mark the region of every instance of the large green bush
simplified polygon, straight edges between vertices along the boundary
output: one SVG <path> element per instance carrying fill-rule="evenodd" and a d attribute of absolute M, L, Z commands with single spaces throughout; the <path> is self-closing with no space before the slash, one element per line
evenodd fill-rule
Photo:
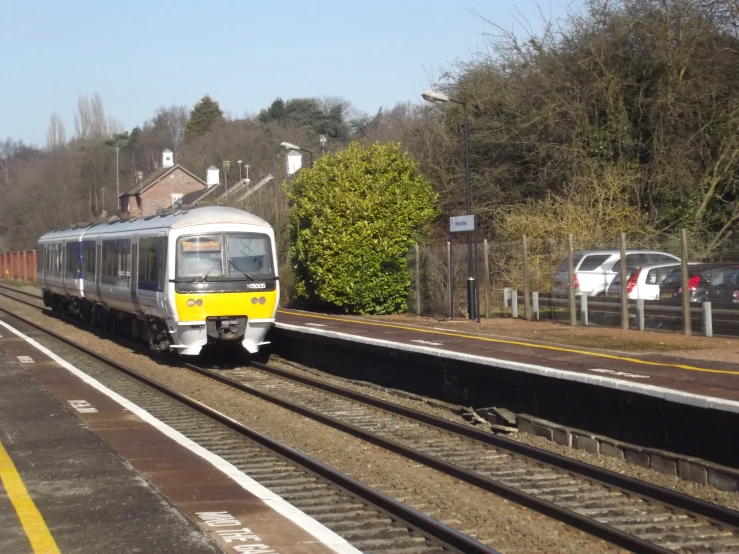
<path fill-rule="evenodd" d="M 416 163 L 395 144 L 364 146 L 353 142 L 347 150 L 320 158 L 313 168 L 301 171 L 288 192 L 292 206 L 290 218 L 291 251 L 295 272 L 295 286 L 297 295 L 317 307 L 338 309 L 347 313 L 384 314 L 406 311 L 411 277 L 406 261 L 407 250 L 419 237 L 424 228 L 435 216 L 436 196 L 430 184 L 418 171 Z"/>

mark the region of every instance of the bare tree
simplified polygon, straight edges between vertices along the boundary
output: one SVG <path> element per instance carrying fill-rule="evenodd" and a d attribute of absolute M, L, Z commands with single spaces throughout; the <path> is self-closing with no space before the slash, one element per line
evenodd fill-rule
<path fill-rule="evenodd" d="M 77 139 L 87 139 L 95 137 L 103 137 L 109 135 L 108 124 L 105 114 L 102 98 L 99 93 L 95 93 L 90 97 L 82 95 L 78 98 L 78 106 L 74 117 L 75 125 L 75 135 Z"/>
<path fill-rule="evenodd" d="M 66 145 L 66 138 L 65 127 L 61 119 L 55 111 L 51 116 L 47 133 L 46 146 L 48 151 L 53 151 L 57 149 L 62 148 Z"/>

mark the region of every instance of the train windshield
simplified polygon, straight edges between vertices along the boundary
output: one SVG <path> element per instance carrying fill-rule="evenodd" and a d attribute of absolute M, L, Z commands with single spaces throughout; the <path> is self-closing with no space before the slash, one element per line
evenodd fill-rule
<path fill-rule="evenodd" d="M 178 242 L 177 253 L 177 279 L 202 281 L 245 280 L 253 280 L 275 277 L 269 236 L 263 234 L 249 233 L 226 233 L 181 237 Z"/>

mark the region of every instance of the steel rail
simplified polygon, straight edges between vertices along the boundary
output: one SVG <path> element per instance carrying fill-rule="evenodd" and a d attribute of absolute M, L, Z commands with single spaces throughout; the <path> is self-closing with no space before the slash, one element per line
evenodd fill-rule
<path fill-rule="evenodd" d="M 659 502 L 695 516 L 701 516 L 722 524 L 739 527 L 739 512 L 579 461 L 402 406 L 261 363 L 250 361 L 250 364 L 264 371 L 404 417 L 438 429 L 464 436 L 477 441 L 557 468 L 646 499 Z M 671 551 L 607 525 L 479 474 L 465 469 L 392 440 L 377 435 L 267 392 L 262 391 L 191 363 L 180 360 L 182 365 L 197 373 L 231 387 L 315 420 L 445 473 L 573 526 L 588 533 L 638 553 L 666 553 Z"/>
<path fill-rule="evenodd" d="M 650 500 L 656 500 L 662 503 L 730 526 L 739 527 L 739 512 L 662 487 L 545 450 L 522 443 L 393 403 L 305 376 L 297 375 L 289 371 L 257 362 L 249 362 L 255 367 L 282 377 L 408 418 L 430 426 L 464 436 L 500 449 L 532 459 L 558 468 L 643 497 Z"/>
<path fill-rule="evenodd" d="M 499 554 L 495 550 L 456 530 L 404 504 L 285 444 L 270 438 L 242 424 L 228 416 L 194 399 L 180 393 L 171 388 L 93 350 L 77 343 L 59 334 L 1 307 L 1 311 L 105 364 L 110 366 L 181 403 L 205 415 L 249 439 L 339 486 L 432 537 L 451 547 L 465 552 L 485 554 Z"/>

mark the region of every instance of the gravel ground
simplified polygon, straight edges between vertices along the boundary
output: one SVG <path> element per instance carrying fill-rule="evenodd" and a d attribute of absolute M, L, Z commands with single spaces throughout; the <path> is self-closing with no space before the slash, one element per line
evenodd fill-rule
<path fill-rule="evenodd" d="M 739 510 L 739 493 L 728 492 L 686 481 L 612 457 L 594 454 L 585 451 L 559 445 L 542 437 L 521 433 L 503 435 L 513 440 L 549 451 L 648 482 L 734 509 Z M 482 426 L 471 423 L 455 412 L 463 407 L 432 400 L 416 399 L 406 393 L 384 389 L 373 384 L 355 382 L 340 378 L 287 361 L 272 356 L 269 364 L 300 374 L 319 379 L 325 382 L 344 387 L 378 398 L 399 404 L 442 418 L 479 429 Z"/>
<path fill-rule="evenodd" d="M 209 405 L 218 406 L 222 412 L 251 427 L 288 444 L 447 523 L 463 532 L 478 530 L 477 537 L 502 552 L 521 553 L 620 552 L 617 548 L 537 513 L 521 507 L 462 482 L 328 427 L 185 370 L 156 363 L 146 356 L 107 340 L 102 340 L 92 334 L 4 298 L 0 298 L 0 307 L 5 307 L 66 336 L 111 358 L 124 360 L 139 371 Z"/>

